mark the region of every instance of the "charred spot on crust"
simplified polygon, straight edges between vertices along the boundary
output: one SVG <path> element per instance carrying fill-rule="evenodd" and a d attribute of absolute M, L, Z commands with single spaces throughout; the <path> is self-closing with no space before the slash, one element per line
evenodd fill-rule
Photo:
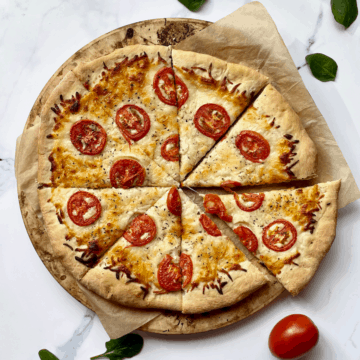
<path fill-rule="evenodd" d="M 127 39 L 131 39 L 134 35 L 134 30 L 132 28 L 128 28 L 126 33 L 126 37 Z"/>

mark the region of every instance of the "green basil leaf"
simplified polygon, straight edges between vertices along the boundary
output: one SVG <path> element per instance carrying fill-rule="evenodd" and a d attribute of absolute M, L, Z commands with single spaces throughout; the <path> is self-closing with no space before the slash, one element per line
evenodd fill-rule
<path fill-rule="evenodd" d="M 106 357 L 110 360 L 121 360 L 124 358 L 118 355 L 114 355 L 112 352 L 111 354 L 107 354 Z"/>
<path fill-rule="evenodd" d="M 43 349 L 38 352 L 40 353 L 38 353 L 41 360 L 59 360 L 58 358 L 49 351 L 45 349 Z"/>
<path fill-rule="evenodd" d="M 185 6 L 191 11 L 195 11 L 199 10 L 202 5 L 207 1 L 205 0 L 177 0 Z"/>
<path fill-rule="evenodd" d="M 143 346 L 143 339 L 140 335 L 131 333 L 133 334 L 128 334 L 122 337 L 117 339 L 113 339 L 107 342 L 106 343 L 106 347 L 107 351 L 100 355 L 90 358 L 93 359 L 97 359 L 102 357 L 106 357 L 112 360 L 121 360 L 125 358 L 129 358 L 134 356 L 138 354 L 141 350 Z"/>
<path fill-rule="evenodd" d="M 345 28 L 347 28 L 354 22 L 358 15 L 358 11 L 357 2 L 356 0 L 331 0 L 332 12 L 336 21 L 341 24 L 345 26 Z"/>
<path fill-rule="evenodd" d="M 314 77 L 323 82 L 332 81 L 335 79 L 337 72 L 338 67 L 335 61 L 331 58 L 323 54 L 319 53 L 317 53 L 306 56 L 306 61 L 309 65 L 312 73 Z"/>

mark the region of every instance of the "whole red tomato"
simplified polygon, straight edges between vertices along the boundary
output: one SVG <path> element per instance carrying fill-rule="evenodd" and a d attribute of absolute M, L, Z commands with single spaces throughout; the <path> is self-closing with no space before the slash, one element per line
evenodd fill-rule
<path fill-rule="evenodd" d="M 315 325 L 307 316 L 299 314 L 293 314 L 284 318 L 277 323 L 272 330 L 269 337 L 269 347 L 272 354 L 280 359 L 296 359 L 308 352 L 317 344 L 319 337 L 319 331 Z"/>

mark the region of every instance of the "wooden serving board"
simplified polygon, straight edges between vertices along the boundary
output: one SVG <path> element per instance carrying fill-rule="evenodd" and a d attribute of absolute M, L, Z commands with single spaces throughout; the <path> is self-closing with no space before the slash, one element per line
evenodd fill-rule
<path fill-rule="evenodd" d="M 59 83 L 68 71 L 75 68 L 81 62 L 87 62 L 108 54 L 119 48 L 134 44 L 163 45 L 174 45 L 188 37 L 195 34 L 211 24 L 210 22 L 200 20 L 175 18 L 171 19 L 158 19 L 139 22 L 119 28 L 97 38 L 78 51 L 61 66 L 50 79 L 42 90 L 34 104 L 27 120 L 24 131 L 33 126 L 36 119 L 40 114 L 42 107 L 53 90 Z M 175 334 L 186 334 L 197 333 L 216 329 L 232 324 L 253 314 L 270 303 L 283 292 L 284 288 L 275 280 L 271 283 L 263 287 L 244 300 L 230 307 L 203 314 L 191 315 L 185 315 L 178 312 L 163 311 L 163 314 L 141 327 L 140 330 L 156 333 Z M 23 192 L 18 191 L 20 207 L 24 223 L 34 248 L 46 267 L 63 288 L 70 294 L 84 305 L 93 310 L 87 299 L 79 288 L 74 278 L 68 273 L 54 254 L 42 220 L 38 218 Z"/>

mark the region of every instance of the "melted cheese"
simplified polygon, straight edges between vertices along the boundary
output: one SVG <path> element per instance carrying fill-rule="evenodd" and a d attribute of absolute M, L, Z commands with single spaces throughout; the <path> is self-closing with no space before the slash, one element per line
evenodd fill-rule
<path fill-rule="evenodd" d="M 191 284 L 208 284 L 213 282 L 223 275 L 222 271 L 225 270 L 229 272 L 232 266 L 246 261 L 246 257 L 240 250 L 236 248 L 232 241 L 225 236 L 215 237 L 208 234 L 203 228 L 199 220 L 200 215 L 204 213 L 181 192 L 182 208 L 182 225 L 183 229 L 182 240 L 182 251 L 191 257 L 193 264 L 194 271 Z M 240 269 L 233 272 L 241 271 Z"/>
<path fill-rule="evenodd" d="M 264 255 L 260 255 L 260 258 L 264 263 L 269 270 L 275 275 L 280 275 L 281 271 L 285 265 L 290 265 L 294 262 L 290 261 L 299 254 L 298 252 L 293 255 L 287 255 L 287 257 L 280 259 L 279 260 L 276 256 Z M 294 260 L 295 262 L 296 264 L 296 260 Z"/>
<path fill-rule="evenodd" d="M 117 241 L 111 249 L 107 252 L 105 257 L 98 266 L 108 271 L 115 271 L 123 265 L 131 272 L 131 277 L 138 283 L 144 285 L 147 289 L 151 288 L 156 291 L 162 291 L 157 279 L 158 268 L 165 255 L 169 254 L 172 257 L 175 264 L 179 264 L 180 254 L 180 241 L 181 231 L 180 218 L 170 213 L 167 207 L 167 193 L 162 197 L 145 213 L 156 223 L 156 236 L 152 241 L 145 245 L 137 247 L 132 245 L 123 237 Z M 148 234 L 144 234 L 141 238 L 145 238 Z"/>
<path fill-rule="evenodd" d="M 297 141 L 296 136 L 300 135 L 299 131 L 292 133 L 291 124 L 287 124 L 287 118 L 286 113 L 281 121 L 275 118 L 272 114 L 268 115 L 263 113 L 261 109 L 256 107 L 257 101 L 266 102 L 271 102 L 271 98 L 265 97 L 261 94 L 252 106 L 250 106 L 236 124 L 229 131 L 225 139 L 221 141 L 214 147 L 197 167 L 184 182 L 184 186 L 219 186 L 224 181 L 228 180 L 240 182 L 243 186 L 252 185 L 278 183 L 292 180 L 288 168 L 295 164 L 291 169 L 295 176 L 297 171 L 302 164 L 297 162 L 299 159 L 298 153 L 308 150 L 303 148 L 301 143 Z M 236 145 L 236 139 L 239 133 L 245 130 L 255 131 L 264 137 L 268 142 L 270 146 L 270 153 L 268 157 L 260 163 L 252 162 L 244 157 Z M 281 156 L 291 152 L 290 162 L 286 164 L 283 163 Z M 291 135 L 291 141 L 284 137 L 288 135 Z M 292 152 L 292 145 L 296 148 Z"/>
<path fill-rule="evenodd" d="M 84 220 L 86 220 L 90 218 L 95 215 L 96 211 L 96 206 L 92 206 L 94 207 L 89 208 L 87 212 L 83 215 Z"/>
<path fill-rule="evenodd" d="M 52 152 L 54 159 L 55 170 L 52 175 L 54 186 L 75 187 L 86 187 L 99 188 L 110 187 L 108 179 L 104 179 L 103 163 L 105 159 L 111 159 L 122 154 L 121 148 L 126 147 L 131 151 L 138 149 L 142 150 L 149 158 L 154 160 L 164 171 L 174 178 L 178 176 L 179 162 L 169 162 L 162 158 L 160 149 L 163 141 L 169 136 L 178 133 L 177 114 L 177 107 L 164 104 L 159 100 L 152 87 L 153 78 L 157 70 L 165 66 L 156 59 L 150 59 L 147 68 L 140 68 L 136 66 L 129 67 L 123 66 L 119 72 L 110 77 L 107 70 L 100 81 L 89 91 L 83 95 L 79 101 L 79 110 L 74 114 L 70 110 L 72 104 L 62 103 L 61 114 L 56 117 L 52 136 L 54 143 Z M 71 142 L 69 134 L 72 124 L 83 119 L 88 119 L 98 122 L 105 130 L 107 134 L 107 143 L 100 155 L 90 156 L 84 155 L 77 151 Z M 130 149 L 127 143 L 116 124 L 115 119 L 117 110 L 126 104 L 134 104 L 144 109 L 150 117 L 151 126 L 147 135 L 137 142 L 133 142 Z M 143 74 L 140 81 L 130 81 L 129 77 L 138 75 Z M 98 91 L 99 87 L 103 90 Z"/>
<path fill-rule="evenodd" d="M 101 203 L 102 209 L 100 218 L 90 225 L 83 227 L 75 225 L 68 216 L 67 211 L 67 204 L 68 200 L 73 193 L 77 192 L 77 189 L 71 189 L 57 188 L 52 190 L 52 196 L 49 201 L 54 205 L 57 213 L 63 213 L 62 223 L 67 229 L 67 241 L 75 250 L 74 256 L 81 256 L 82 252 L 76 252 L 75 248 L 88 249 L 90 242 L 98 247 L 96 254 L 99 257 L 121 237 L 130 220 L 136 212 L 145 212 L 149 207 L 155 203 L 158 198 L 166 192 L 167 188 L 137 188 L 125 190 L 119 189 L 93 190 L 86 190 L 96 196 Z M 90 209 L 84 217 L 87 218 L 92 216 L 94 207 Z M 65 243 L 65 239 L 58 240 Z"/>
<path fill-rule="evenodd" d="M 304 260 L 303 254 L 306 253 L 308 245 L 312 236 L 311 228 L 307 228 L 313 218 L 316 222 L 313 225 L 315 229 L 324 212 L 323 196 L 318 185 L 302 189 L 275 191 L 266 192 L 264 200 L 261 206 L 256 210 L 252 212 L 245 212 L 238 208 L 233 195 L 221 195 L 220 198 L 223 202 L 229 215 L 233 216 L 233 221 L 228 225 L 233 229 L 239 226 L 244 226 L 250 229 L 255 235 L 258 241 L 258 248 L 255 255 L 261 259 L 269 269 L 276 275 L 280 274 L 285 266 L 290 269 L 293 263 L 291 260 L 293 256 L 300 254 L 293 262 L 301 264 Z M 295 243 L 289 250 L 281 252 L 274 251 L 268 248 L 263 242 L 263 229 L 274 221 L 280 219 L 288 221 L 295 227 L 297 234 L 297 239 Z M 274 225 L 269 231 L 274 230 Z M 287 243 L 289 239 L 284 239 Z"/>

